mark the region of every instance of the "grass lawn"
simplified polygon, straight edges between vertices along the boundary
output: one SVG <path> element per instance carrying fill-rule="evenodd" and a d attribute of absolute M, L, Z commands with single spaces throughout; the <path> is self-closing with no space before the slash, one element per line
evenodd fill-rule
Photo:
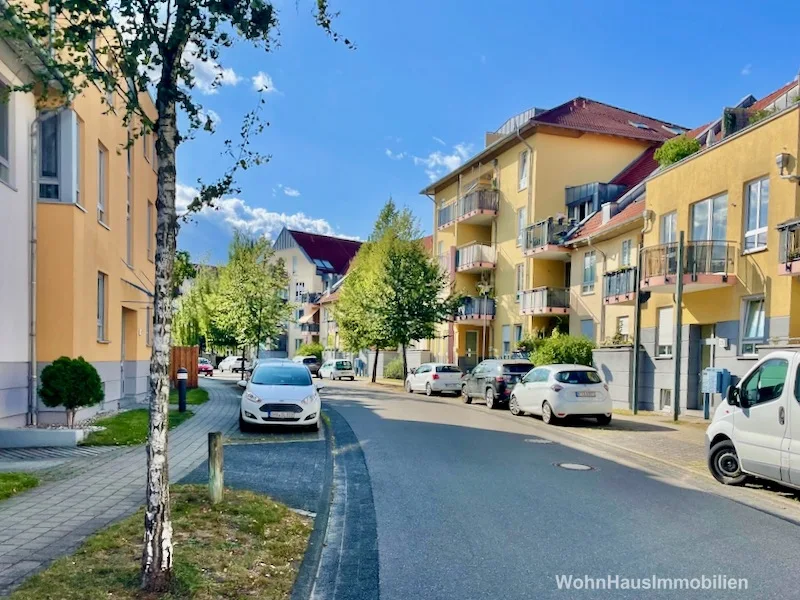
<path fill-rule="evenodd" d="M 200 405 L 208 401 L 209 397 L 207 389 L 197 388 L 187 390 L 187 397 L 186 399 L 187 405 Z M 170 395 L 170 404 L 178 404 L 178 394 L 177 390 L 171 390 Z"/>
<path fill-rule="evenodd" d="M 0 500 L 6 499 L 27 489 L 35 487 L 39 484 L 38 478 L 29 474 L 20 472 L 6 472 L 0 474 Z"/>
<path fill-rule="evenodd" d="M 206 600 L 225 598 L 254 598 L 271 600 L 288 599 L 312 529 L 312 522 L 264 496 L 245 491 L 225 490 L 225 501 L 215 506 L 208 503 L 206 486 L 171 486 L 174 551 L 173 590 L 158 598 Z M 44 571 L 32 577 L 11 595 L 12 600 L 40 600 L 47 599 L 70 600 L 153 600 L 157 597 L 139 592 L 139 577 L 142 546 L 143 511 L 90 537 L 74 555 L 61 558 Z"/>
<path fill-rule="evenodd" d="M 135 445 L 145 443 L 147 439 L 149 414 L 148 409 L 138 409 L 128 411 L 98 420 L 95 424 L 106 427 L 106 430 L 91 432 L 81 444 L 88 446 L 114 446 Z M 169 429 L 174 428 L 191 417 L 193 413 L 189 411 L 181 413 L 176 410 L 169 410 Z"/>

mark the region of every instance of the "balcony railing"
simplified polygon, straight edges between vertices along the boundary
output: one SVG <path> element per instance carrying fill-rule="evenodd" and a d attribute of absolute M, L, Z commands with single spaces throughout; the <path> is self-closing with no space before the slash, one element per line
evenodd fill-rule
<path fill-rule="evenodd" d="M 520 305 L 520 310 L 521 314 L 529 315 L 568 314 L 570 296 L 569 289 L 565 288 L 545 287 L 541 287 L 521 292 Z"/>
<path fill-rule="evenodd" d="M 456 250 L 456 270 L 462 272 L 476 271 L 494 268 L 496 259 L 494 247 L 484 244 L 474 243 Z"/>
<path fill-rule="evenodd" d="M 605 304 L 612 304 L 621 303 L 634 300 L 637 289 L 637 269 L 634 267 L 626 267 L 621 269 L 603 274 L 603 296 Z"/>
<path fill-rule="evenodd" d="M 684 249 L 684 291 L 697 291 L 711 287 L 716 287 L 733 283 L 731 276 L 735 276 L 735 267 L 737 251 L 735 243 L 725 241 L 711 240 L 687 242 Z M 674 284 L 677 273 L 678 242 L 674 242 L 642 249 L 642 263 L 641 284 L 642 288 L 662 288 Z"/>
<path fill-rule="evenodd" d="M 494 318 L 496 311 L 496 304 L 494 299 L 483 296 L 479 297 L 470 296 L 462 299 L 462 303 L 459 307 L 456 317 L 457 321 L 484 320 L 489 320 Z"/>
<path fill-rule="evenodd" d="M 499 196 L 497 190 L 489 189 L 477 189 L 470 192 L 463 197 L 452 203 L 439 209 L 437 216 L 437 227 L 442 228 L 446 227 L 458 221 L 465 221 L 480 216 L 486 216 L 493 217 L 497 212 L 499 204 Z"/>
<path fill-rule="evenodd" d="M 321 293 L 311 292 L 306 292 L 301 295 L 300 298 L 301 303 L 306 304 L 314 304 L 318 303 L 322 295 Z"/>
<path fill-rule="evenodd" d="M 526 256 L 537 256 L 541 258 L 566 258 L 570 255 L 568 250 L 560 245 L 564 238 L 574 225 L 575 221 L 563 218 L 556 219 L 552 218 L 530 225 L 524 230 L 522 242 L 523 252 Z"/>
<path fill-rule="evenodd" d="M 777 228 L 780 234 L 779 261 L 779 274 L 788 275 L 800 275 L 800 218 L 780 224 Z"/>
<path fill-rule="evenodd" d="M 320 329 L 320 323 L 303 323 L 299 326 L 302 333 L 319 333 Z"/>
<path fill-rule="evenodd" d="M 438 255 L 436 259 L 440 267 L 444 273 L 449 274 L 451 267 L 451 256 L 450 252 L 445 252 L 445 253 Z"/>

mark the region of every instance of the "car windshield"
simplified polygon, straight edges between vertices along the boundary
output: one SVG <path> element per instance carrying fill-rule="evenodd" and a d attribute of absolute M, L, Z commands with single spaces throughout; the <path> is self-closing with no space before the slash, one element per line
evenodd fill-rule
<path fill-rule="evenodd" d="M 260 385 L 299 386 L 308 386 L 312 385 L 311 377 L 307 369 L 282 366 L 268 365 L 260 365 L 253 374 L 250 380 L 251 384 Z"/>
<path fill-rule="evenodd" d="M 596 384 L 601 383 L 601 379 L 599 375 L 596 371 L 582 370 L 576 370 L 572 371 L 562 371 L 555 374 L 555 380 L 561 383 L 574 384 Z"/>
<path fill-rule="evenodd" d="M 337 361 L 336 366 L 337 369 L 342 370 L 347 370 L 352 369 L 352 363 L 349 361 L 345 360 L 343 361 Z"/>
<path fill-rule="evenodd" d="M 303 364 L 313 364 L 318 362 L 318 360 L 314 357 L 309 357 L 311 358 L 306 358 L 302 360 Z"/>
<path fill-rule="evenodd" d="M 514 363 L 510 364 L 504 364 L 502 367 L 502 371 L 507 374 L 520 374 L 524 375 L 533 368 L 533 364 L 519 363 Z"/>
<path fill-rule="evenodd" d="M 436 373 L 461 373 L 461 370 L 457 367 L 453 365 L 440 365 L 436 367 Z"/>

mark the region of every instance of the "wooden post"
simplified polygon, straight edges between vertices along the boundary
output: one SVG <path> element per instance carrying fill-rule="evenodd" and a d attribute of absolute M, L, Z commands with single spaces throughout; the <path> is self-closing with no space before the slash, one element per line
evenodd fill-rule
<path fill-rule="evenodd" d="M 223 498 L 223 488 L 224 484 L 223 475 L 223 453 L 222 432 L 208 432 L 208 475 L 209 493 L 212 504 L 220 503 Z"/>

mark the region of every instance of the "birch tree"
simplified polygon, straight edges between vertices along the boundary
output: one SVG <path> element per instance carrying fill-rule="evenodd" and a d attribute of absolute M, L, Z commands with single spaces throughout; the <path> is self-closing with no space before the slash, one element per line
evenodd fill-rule
<path fill-rule="evenodd" d="M 150 426 L 148 438 L 144 546 L 142 558 L 142 588 L 149 592 L 163 592 L 170 588 L 173 558 L 167 463 L 168 369 L 172 314 L 171 297 L 178 217 L 176 213 L 176 148 L 197 129 L 214 130 L 213 120 L 204 114 L 196 97 L 193 65 L 201 62 L 212 66 L 217 74 L 212 86 L 219 86 L 224 72 L 218 63 L 224 50 L 238 41 L 245 41 L 267 52 L 273 48 L 278 32 L 278 13 L 270 0 L 7 0 L 0 9 L 4 23 L 3 36 L 28 40 L 32 38 L 50 49 L 38 56 L 45 64 L 36 81 L 11 88 L 11 93 L 22 91 L 48 95 L 51 73 L 60 73 L 58 95 L 67 102 L 90 87 L 114 92 L 124 99 L 124 106 L 107 110 L 122 112 L 123 123 L 131 128 L 132 139 L 147 134 L 155 134 L 158 164 L 156 209 L 157 213 L 153 324 L 154 330 L 150 377 Z M 188 208 L 196 212 L 224 195 L 239 192 L 235 184 L 237 172 L 263 163 L 267 158 L 250 149 L 249 142 L 265 128 L 258 106 L 243 118 L 239 139 L 223 141 L 223 152 L 229 159 L 229 167 L 214 181 L 198 182 L 198 194 Z M 313 0 L 313 19 L 332 39 L 353 47 L 332 28 L 335 15 L 329 9 L 327 0 Z M 154 119 L 143 109 L 142 93 L 152 89 L 158 117 Z M 180 131 L 178 119 L 181 112 L 186 115 L 189 127 Z"/>

